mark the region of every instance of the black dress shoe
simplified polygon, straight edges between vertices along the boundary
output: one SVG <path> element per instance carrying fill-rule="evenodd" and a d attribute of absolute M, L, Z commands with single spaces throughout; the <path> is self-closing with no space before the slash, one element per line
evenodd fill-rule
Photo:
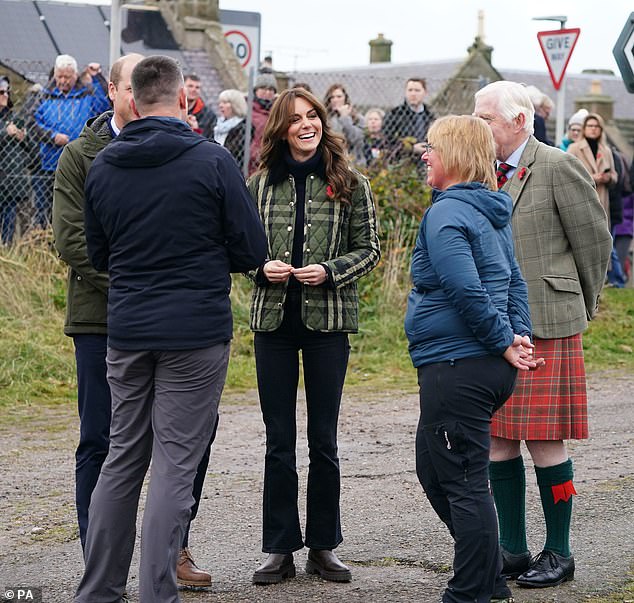
<path fill-rule="evenodd" d="M 316 574 L 329 581 L 342 582 L 349 582 L 352 578 L 350 569 L 340 561 L 333 551 L 329 550 L 318 550 L 310 549 L 308 555 L 306 566 L 306 572 L 309 574 Z"/>
<path fill-rule="evenodd" d="M 261 566 L 257 568 L 252 579 L 253 584 L 270 584 L 279 583 L 286 579 L 295 577 L 296 571 L 292 554 L 283 554 L 271 553 Z"/>
<path fill-rule="evenodd" d="M 565 557 L 551 551 L 543 550 L 535 559 L 531 564 L 531 568 L 517 578 L 517 584 L 522 587 L 531 588 L 542 588 L 556 586 L 564 582 L 574 578 L 575 565 L 573 556 Z"/>
<path fill-rule="evenodd" d="M 531 565 L 531 556 L 529 551 L 517 554 L 510 553 L 501 547 L 500 549 L 503 563 L 501 575 L 507 578 L 514 579 L 529 569 Z"/>

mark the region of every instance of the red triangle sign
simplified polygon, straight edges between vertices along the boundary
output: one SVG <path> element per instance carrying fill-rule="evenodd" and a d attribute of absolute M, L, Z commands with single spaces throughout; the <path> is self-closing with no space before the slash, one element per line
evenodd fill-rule
<path fill-rule="evenodd" d="M 538 32 L 537 36 L 543 54 L 546 61 L 552 82 L 555 89 L 559 90 L 564 77 L 567 66 L 579 36 L 580 32 L 579 28 L 563 29 L 551 31 Z"/>

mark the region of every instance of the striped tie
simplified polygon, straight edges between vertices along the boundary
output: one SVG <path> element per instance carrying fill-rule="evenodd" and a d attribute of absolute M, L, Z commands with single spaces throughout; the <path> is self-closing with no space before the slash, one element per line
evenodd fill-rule
<path fill-rule="evenodd" d="M 498 166 L 496 171 L 497 183 L 499 189 L 506 183 L 508 179 L 506 175 L 508 171 L 512 169 L 512 166 L 502 161 Z"/>

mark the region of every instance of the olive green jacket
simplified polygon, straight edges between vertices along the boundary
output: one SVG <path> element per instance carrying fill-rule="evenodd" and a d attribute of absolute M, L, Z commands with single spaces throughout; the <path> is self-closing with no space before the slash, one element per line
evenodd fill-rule
<path fill-rule="evenodd" d="M 79 138 L 69 143 L 64 149 L 57 166 L 54 189 L 52 220 L 55 247 L 60 257 L 68 266 L 67 310 L 64 333 L 70 336 L 78 334 L 107 334 L 107 294 L 109 282 L 107 273 L 96 271 L 88 259 L 84 226 L 84 186 L 87 174 L 95 157 L 112 139 L 109 123 L 112 116 L 112 110 L 87 122 Z"/>
<path fill-rule="evenodd" d="M 326 181 L 318 174 L 310 174 L 306 181 L 303 253 L 303 265 L 322 263 L 327 269 L 330 278 L 323 284 L 317 287 L 302 285 L 302 319 L 308 329 L 323 332 L 356 332 L 358 328 L 358 305 L 357 280 L 375 267 L 380 259 L 380 247 L 374 203 L 368 179 L 354 171 L 358 184 L 353 193 L 351 203 L 343 203 L 328 196 Z M 253 175 L 247 185 L 256 202 L 268 239 L 268 259 L 290 262 L 295 228 L 296 197 L 294 179 L 289 175 L 271 185 L 268 170 Z M 258 278 L 253 293 L 251 311 L 251 328 L 255 331 L 274 331 L 282 322 L 288 283 L 279 284 L 263 283 Z"/>

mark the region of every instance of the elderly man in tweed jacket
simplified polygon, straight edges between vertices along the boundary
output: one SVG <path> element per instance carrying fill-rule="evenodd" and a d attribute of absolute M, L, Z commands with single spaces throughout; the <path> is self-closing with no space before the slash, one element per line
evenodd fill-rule
<path fill-rule="evenodd" d="M 581 163 L 574 157 L 537 141 L 532 135 L 533 107 L 524 86 L 513 82 L 500 81 L 490 84 L 476 93 L 474 114 L 488 123 L 495 137 L 498 166 L 498 185 L 511 195 L 514 205 L 512 223 L 517 258 L 528 288 L 536 357 L 546 358 L 546 367 L 538 372 L 520 375 L 513 395 L 493 418 L 490 477 L 498 513 L 504 575 L 517 579 L 518 585 L 526 587 L 550 587 L 573 578 L 575 567 L 569 544 L 569 535 L 574 489 L 572 463 L 567 454 L 564 440 L 588 438 L 587 403 L 581 334 L 596 311 L 608 264 L 612 244 L 607 219 L 591 179 Z M 525 476 L 520 444 L 524 440 L 534 462 L 546 524 L 546 540 L 542 552 L 532 559 L 528 549 L 525 525 Z"/>

